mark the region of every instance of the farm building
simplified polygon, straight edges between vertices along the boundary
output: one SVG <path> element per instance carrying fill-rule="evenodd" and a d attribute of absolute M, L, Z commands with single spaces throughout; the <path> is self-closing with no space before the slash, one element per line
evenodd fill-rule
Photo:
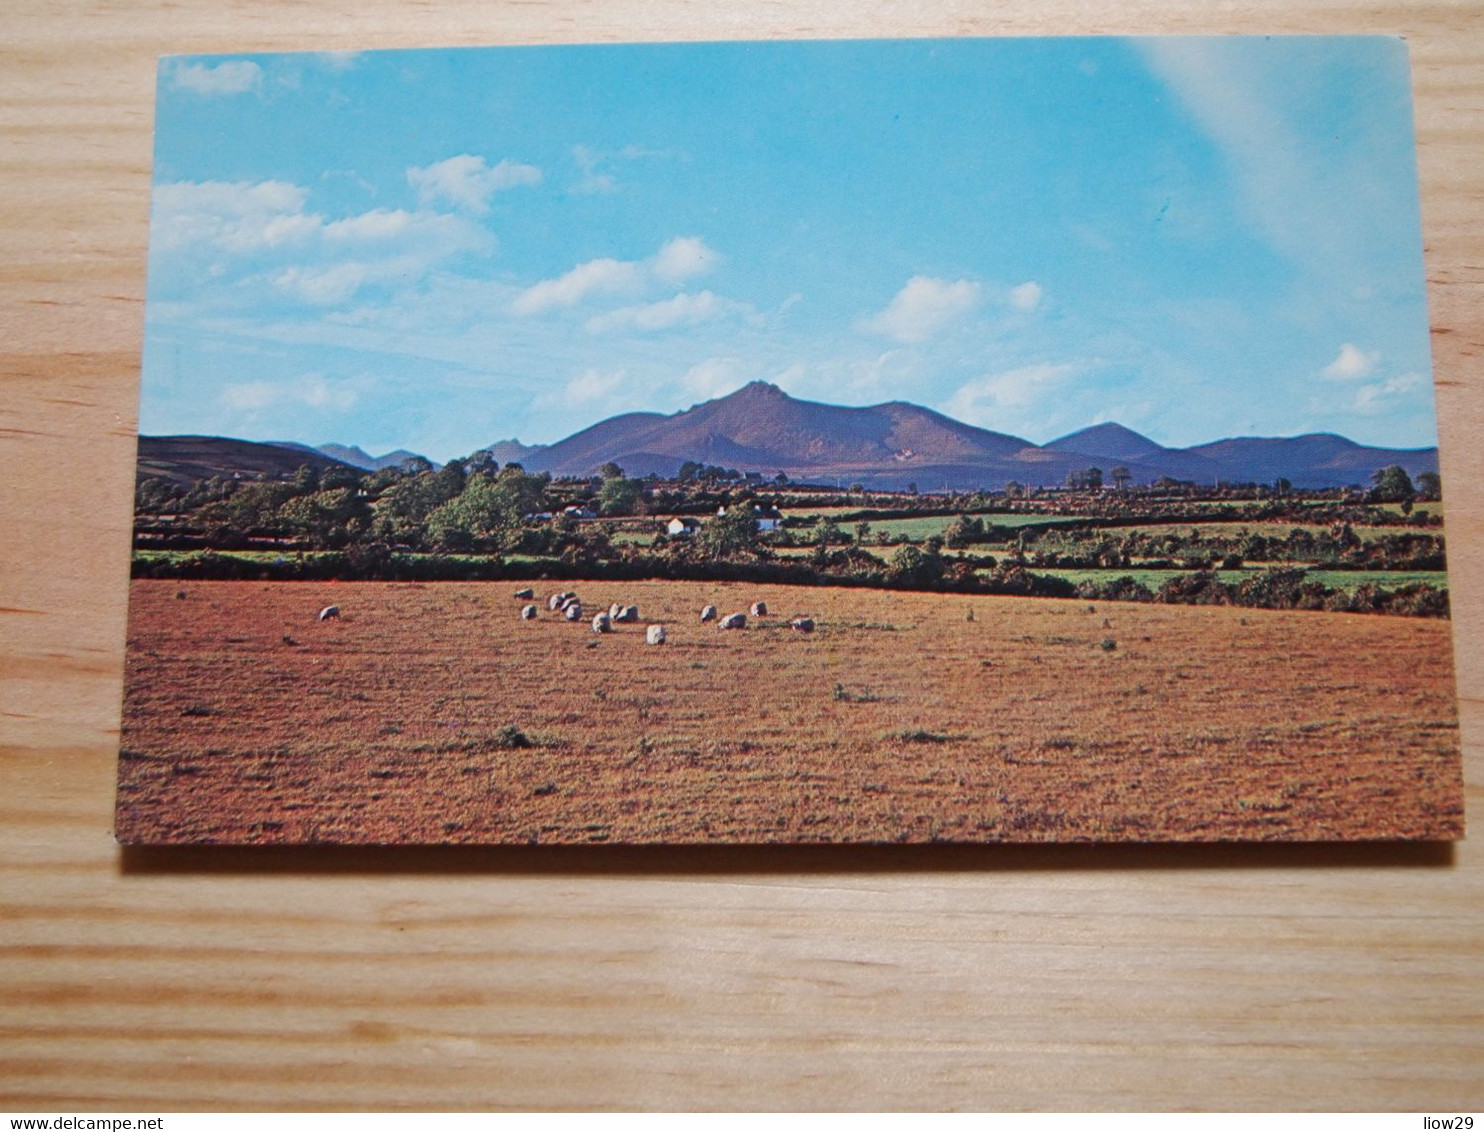
<path fill-rule="evenodd" d="M 701 524 L 697 519 L 690 517 L 677 517 L 671 519 L 666 526 L 666 533 L 671 536 L 690 536 L 700 529 Z"/>
<path fill-rule="evenodd" d="M 757 520 L 759 532 L 777 531 L 780 527 L 782 522 L 782 515 L 777 509 L 770 506 L 754 506 L 752 509 L 753 517 Z M 728 512 L 725 506 L 718 508 L 717 515 L 722 516 Z"/>
<path fill-rule="evenodd" d="M 754 513 L 758 522 L 759 530 L 763 532 L 775 531 L 780 528 L 782 521 L 782 515 L 777 509 L 770 506 L 754 507 Z"/>

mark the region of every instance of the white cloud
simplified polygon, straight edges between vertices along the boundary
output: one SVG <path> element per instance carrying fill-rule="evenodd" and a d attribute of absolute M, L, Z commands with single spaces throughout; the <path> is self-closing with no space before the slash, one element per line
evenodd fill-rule
<path fill-rule="evenodd" d="M 332 71 L 342 72 L 352 69 L 359 61 L 362 52 L 351 50 L 317 52 L 317 57 L 323 66 Z"/>
<path fill-rule="evenodd" d="M 389 265 L 377 265 L 360 261 L 350 261 L 325 267 L 291 266 L 273 276 L 273 282 L 281 290 L 304 302 L 314 305 L 333 305 L 346 301 L 365 284 L 398 274 L 396 268 Z"/>
<path fill-rule="evenodd" d="M 413 215 L 405 210 L 376 209 L 371 211 L 328 223 L 324 229 L 325 236 L 332 240 L 361 241 L 385 239 L 402 235 L 413 222 Z"/>
<path fill-rule="evenodd" d="M 1035 309 L 1041 302 L 1043 295 L 1043 289 L 1036 281 L 1027 281 L 1009 289 L 1009 301 L 1011 306 L 1019 310 L 1029 311 Z"/>
<path fill-rule="evenodd" d="M 679 325 L 689 326 L 716 320 L 730 313 L 746 311 L 745 305 L 721 298 L 708 290 L 694 294 L 681 293 L 667 299 L 645 304 L 620 308 L 592 318 L 585 324 L 590 332 L 599 333 L 630 329 L 647 331 L 667 329 Z"/>
<path fill-rule="evenodd" d="M 621 405 L 630 396 L 625 387 L 629 377 L 627 369 L 605 370 L 590 367 L 583 370 L 557 388 L 550 389 L 532 399 L 532 408 L 538 411 L 558 411 L 570 421 L 597 421 Z M 568 428 L 563 436 L 574 430 Z"/>
<path fill-rule="evenodd" d="M 559 277 L 540 281 L 518 294 L 509 309 L 517 315 L 533 315 L 555 308 L 572 307 L 592 295 L 641 290 L 656 283 L 678 284 L 686 279 L 711 271 L 723 258 L 697 237 L 680 237 L 669 241 L 646 261 L 625 261 L 606 257 L 582 263 Z M 742 304 L 730 303 L 706 291 L 698 295 L 676 295 L 671 299 L 641 307 L 625 308 L 591 320 L 589 329 L 601 330 L 629 325 L 644 329 L 656 329 L 682 322 L 699 322 L 727 309 L 748 309 Z"/>
<path fill-rule="evenodd" d="M 826 352 L 816 356 L 799 358 L 769 374 L 763 365 L 755 366 L 752 375 L 773 382 L 795 396 L 832 403 L 856 405 L 901 398 L 904 394 L 914 400 L 921 395 L 905 391 L 921 389 L 925 381 L 931 380 L 918 352 L 893 347 L 878 353 L 863 354 Z"/>
<path fill-rule="evenodd" d="M 581 170 L 583 176 L 572 188 L 573 193 L 603 195 L 618 192 L 622 186 L 610 167 L 617 162 L 631 162 L 644 159 L 668 158 L 676 156 L 669 151 L 655 150 L 636 144 L 625 145 L 616 151 L 603 152 L 581 144 L 570 147 L 572 157 Z"/>
<path fill-rule="evenodd" d="M 859 324 L 859 328 L 865 331 L 890 337 L 905 343 L 921 342 L 931 337 L 972 309 L 979 300 L 980 284 L 967 280 L 949 282 L 924 276 L 914 276 L 896 295 L 887 307 Z"/>
<path fill-rule="evenodd" d="M 1413 395 L 1427 384 L 1427 379 L 1419 373 L 1409 372 L 1404 374 L 1362 386 L 1356 390 L 1350 406 L 1353 412 L 1363 415 L 1373 415 L 1392 410 L 1399 400 Z"/>
<path fill-rule="evenodd" d="M 1373 372 L 1380 358 L 1379 353 L 1363 351 L 1351 343 L 1346 342 L 1342 344 L 1336 358 L 1321 371 L 1324 377 L 1336 381 L 1349 381 L 1364 378 Z"/>
<path fill-rule="evenodd" d="M 625 370 L 603 372 L 593 368 L 589 368 L 568 382 L 563 390 L 563 398 L 577 405 L 581 405 L 609 397 L 621 387 L 627 375 Z"/>
<path fill-rule="evenodd" d="M 679 237 L 666 242 L 654 256 L 651 266 L 654 275 L 662 281 L 675 284 L 710 273 L 722 262 L 722 257 L 699 237 Z"/>
<path fill-rule="evenodd" d="M 734 357 L 711 357 L 695 365 L 683 375 L 680 381 L 687 393 L 702 401 L 714 399 L 732 392 L 746 384 L 748 378 L 745 366 L 741 359 Z"/>
<path fill-rule="evenodd" d="M 1078 367 L 1071 364 L 1040 363 L 983 376 L 966 383 L 949 396 L 943 407 L 944 411 L 957 419 L 984 427 L 1005 427 L 1004 414 L 1006 410 L 1018 410 L 1034 403 L 1050 390 L 1078 371 Z"/>
<path fill-rule="evenodd" d="M 172 250 L 191 244 L 206 244 L 227 252 L 244 253 L 301 245 L 318 238 L 333 246 L 398 241 L 408 242 L 410 252 L 488 250 L 494 238 L 474 222 L 448 213 L 379 209 L 332 221 L 304 210 L 307 190 L 287 182 L 255 182 L 175 182 L 155 188 L 151 238 L 157 249 Z"/>
<path fill-rule="evenodd" d="M 436 212 L 378 209 L 325 224 L 323 234 L 327 245 L 333 248 L 372 245 L 383 251 L 401 252 L 428 262 L 463 252 L 491 253 L 496 245 L 495 237 L 477 223 L 456 215 Z"/>
<path fill-rule="evenodd" d="M 553 308 L 573 306 L 591 294 L 616 292 L 634 288 L 642 282 L 642 271 L 636 263 L 602 258 L 582 263 L 559 277 L 539 282 L 521 292 L 511 304 L 512 312 L 519 315 L 537 314 Z"/>
<path fill-rule="evenodd" d="M 358 393 L 353 382 L 348 380 L 330 380 L 319 374 L 308 374 L 296 381 L 282 382 L 252 381 L 225 385 L 220 392 L 220 401 L 229 410 L 254 415 L 268 409 L 283 407 L 298 407 L 344 413 L 354 407 L 358 400 Z"/>
<path fill-rule="evenodd" d="M 264 280 L 302 301 L 318 305 L 343 303 L 367 283 L 417 279 L 447 258 L 470 252 L 492 252 L 495 238 L 474 220 L 448 213 L 379 209 L 335 220 L 305 210 L 307 190 L 285 182 L 177 182 L 156 187 L 151 235 L 152 252 L 172 256 L 164 262 L 203 271 L 213 280 L 247 272 L 246 278 Z"/>
<path fill-rule="evenodd" d="M 207 243 L 232 252 L 288 244 L 311 236 L 320 227 L 320 218 L 302 212 L 308 195 L 303 188 L 286 182 L 270 181 L 262 182 L 175 182 L 155 186 L 151 219 L 151 247 L 158 251 L 170 251 L 194 243 Z"/>
<path fill-rule="evenodd" d="M 231 95 L 261 90 L 263 76 L 262 70 L 258 64 L 247 60 L 233 60 L 210 66 L 200 63 L 175 65 L 171 74 L 173 86 L 206 96 Z"/>
<path fill-rule="evenodd" d="M 441 200 L 478 214 L 486 214 L 493 193 L 515 187 L 535 185 L 542 181 L 542 173 L 538 167 L 504 160 L 489 168 L 482 156 L 463 154 L 426 166 L 409 168 L 406 173 L 409 184 L 418 192 L 420 201 L 425 205 Z"/>
<path fill-rule="evenodd" d="M 612 174 L 601 170 L 602 156 L 586 146 L 577 145 L 572 147 L 572 156 L 583 172 L 582 180 L 575 186 L 573 191 L 583 194 L 606 194 L 616 192 L 618 187 L 616 179 Z"/>
<path fill-rule="evenodd" d="M 1156 77 L 1164 81 L 1198 125 L 1222 151 L 1239 206 L 1254 231 L 1298 267 L 1329 282 L 1342 279 L 1359 288 L 1391 281 L 1401 263 L 1413 271 L 1415 227 L 1409 233 L 1406 219 L 1415 215 L 1415 181 L 1394 173 L 1411 165 L 1411 139 L 1394 129 L 1390 115 L 1395 89 L 1383 80 L 1363 88 L 1355 84 L 1356 52 L 1338 52 L 1319 37 L 1275 37 L 1262 41 L 1230 37 L 1165 37 L 1139 39 L 1136 45 Z M 1354 92 L 1353 105 L 1345 105 L 1343 127 L 1336 126 L 1334 91 Z"/>

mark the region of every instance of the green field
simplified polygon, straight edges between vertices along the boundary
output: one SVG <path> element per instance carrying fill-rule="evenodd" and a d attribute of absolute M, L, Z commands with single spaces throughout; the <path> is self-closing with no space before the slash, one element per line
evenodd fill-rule
<path fill-rule="evenodd" d="M 1114 537 L 1135 534 L 1156 538 L 1172 535 L 1185 536 L 1195 531 L 1204 538 L 1233 539 L 1253 535 L 1282 539 L 1287 537 L 1294 529 L 1304 529 L 1316 536 L 1327 534 L 1331 524 L 1306 524 L 1280 521 L 1226 522 L 1192 522 L 1183 520 L 1173 523 L 1107 528 L 1107 534 Z M 1440 527 L 1415 528 L 1396 526 L 1369 526 L 1353 525 L 1352 530 L 1363 541 L 1373 541 L 1390 535 L 1407 534 L 1439 535 L 1443 533 Z"/>
<path fill-rule="evenodd" d="M 1437 589 L 1448 589 L 1446 572 L 1416 571 L 1351 571 L 1310 569 L 1306 578 L 1332 589 L 1353 590 L 1366 583 L 1387 589 L 1395 589 L 1414 584 L 1426 583 Z M 1182 570 L 1122 569 L 1082 569 L 1029 567 L 1032 573 L 1063 578 L 1076 584 L 1087 582 L 1102 584 L 1127 576 L 1154 591 L 1170 579 L 1191 572 Z M 1256 566 L 1242 569 L 1216 571 L 1218 579 L 1224 583 L 1238 584 L 1245 578 L 1262 572 L 1263 567 Z"/>
<path fill-rule="evenodd" d="M 1314 569 L 1308 571 L 1308 578 L 1331 588 L 1351 590 L 1367 583 L 1388 589 L 1394 589 L 1416 584 L 1426 584 L 1440 590 L 1448 589 L 1448 579 L 1445 571 L 1346 571 Z"/>
<path fill-rule="evenodd" d="M 624 530 L 617 532 L 610 536 L 610 542 L 615 545 L 631 545 L 648 546 L 652 545 L 656 536 L 654 532 L 645 532 L 630 530 Z"/>
<path fill-rule="evenodd" d="M 869 542 L 873 536 L 884 533 L 914 541 L 921 541 L 934 535 L 940 535 L 959 517 L 956 513 L 951 515 L 929 516 L 916 516 L 868 521 L 870 529 Z M 1089 521 L 1087 517 L 1013 513 L 976 515 L 984 524 L 1010 528 L 1035 525 L 1063 525 Z M 854 534 L 855 522 L 841 522 L 839 515 L 852 513 L 846 509 L 830 515 L 833 508 L 786 513 L 788 518 L 812 520 L 821 517 L 834 518 L 845 533 Z M 800 533 L 800 528 L 790 528 L 796 533 Z"/>

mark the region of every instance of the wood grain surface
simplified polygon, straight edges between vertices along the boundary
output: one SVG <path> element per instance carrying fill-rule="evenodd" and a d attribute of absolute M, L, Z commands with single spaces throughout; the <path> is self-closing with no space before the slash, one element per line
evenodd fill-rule
<path fill-rule="evenodd" d="M 1484 845 L 858 850 L 119 851 L 111 836 L 145 262 L 155 57 L 160 53 L 663 39 L 1103 33 L 1399 33 L 1412 49 L 1470 811 L 1479 814 L 1484 773 L 1484 449 L 1476 441 L 1484 422 L 1484 9 L 1479 4 L 1156 0 L 700 4 L 680 0 L 395 2 L 8 0 L 0 27 L 0 519 L 7 539 L 0 567 L 0 1107 L 54 1111 L 272 1108 L 707 1107 L 1481 1109 L 1484 1093 Z"/>

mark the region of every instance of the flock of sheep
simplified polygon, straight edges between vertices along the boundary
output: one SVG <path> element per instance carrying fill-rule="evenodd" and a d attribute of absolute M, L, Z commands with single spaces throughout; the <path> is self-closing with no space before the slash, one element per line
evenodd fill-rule
<path fill-rule="evenodd" d="M 592 633 L 602 634 L 611 632 L 615 623 L 637 623 L 640 619 L 638 606 L 613 603 L 606 612 L 599 612 L 591 618 Z M 548 612 L 561 614 L 567 621 L 576 622 L 584 619 L 584 611 L 578 595 L 570 591 L 551 594 L 547 601 Z M 720 630 L 739 630 L 745 628 L 749 614 L 738 612 L 720 618 L 716 605 L 707 604 L 699 614 L 702 623 L 716 622 Z M 646 631 L 646 644 L 663 645 L 667 639 L 663 624 L 650 624 Z M 788 622 L 791 630 L 811 634 L 815 628 L 813 618 L 799 615 Z M 330 605 L 321 610 L 317 618 L 321 622 L 341 617 L 339 605 Z M 521 620 L 537 620 L 539 608 L 534 604 L 524 604 L 520 612 Z M 750 606 L 750 616 L 756 619 L 768 615 L 766 603 L 759 601 Z M 515 591 L 514 598 L 530 603 L 535 597 L 534 590 L 528 587 Z"/>
<path fill-rule="evenodd" d="M 611 633 L 614 624 L 638 622 L 640 618 L 638 606 L 615 603 L 605 612 L 599 612 L 592 616 L 590 624 L 593 634 Z M 580 598 L 572 591 L 562 591 L 549 596 L 546 603 L 548 612 L 559 613 L 568 621 L 581 621 L 585 616 Z M 716 605 L 707 605 L 700 611 L 701 622 L 716 622 L 721 630 L 738 630 L 746 627 L 748 615 L 739 611 L 720 618 Z M 666 639 L 665 627 L 659 623 L 647 626 L 646 643 L 653 645 L 664 644 Z M 800 616 L 791 620 L 788 625 L 796 631 L 807 633 L 814 632 L 814 619 Z M 524 620 L 538 619 L 538 607 L 534 604 L 524 604 L 519 615 Z M 535 591 L 528 587 L 515 591 L 514 598 L 530 603 L 535 597 Z M 759 601 L 751 606 L 750 615 L 756 619 L 767 615 L 766 603 Z"/>

